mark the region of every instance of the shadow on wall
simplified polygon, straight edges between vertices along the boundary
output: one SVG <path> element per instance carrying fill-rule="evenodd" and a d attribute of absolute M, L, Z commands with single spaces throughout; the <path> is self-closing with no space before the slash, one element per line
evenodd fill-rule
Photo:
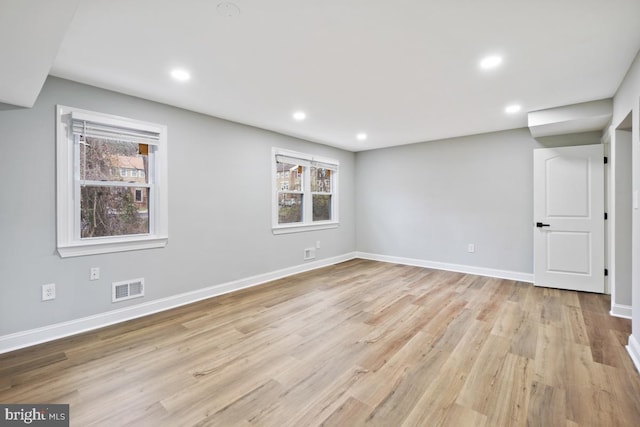
<path fill-rule="evenodd" d="M 0 111 L 17 110 L 21 110 L 26 108 L 27 107 L 22 107 L 10 104 L 2 103 L 0 101 Z"/>
<path fill-rule="evenodd" d="M 549 148 L 584 145 L 600 144 L 603 135 L 603 131 L 592 131 L 588 132 L 585 132 L 569 134 L 548 136 L 543 137 L 533 138 L 544 148 Z"/>

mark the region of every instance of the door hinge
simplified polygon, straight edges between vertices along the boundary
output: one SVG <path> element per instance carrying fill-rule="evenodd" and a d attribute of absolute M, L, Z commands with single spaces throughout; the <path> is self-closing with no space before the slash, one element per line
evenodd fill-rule
<path fill-rule="evenodd" d="M 608 157 L 605 156 L 604 159 L 604 164 L 608 164 Z"/>
<path fill-rule="evenodd" d="M 604 271 L 604 276 L 608 276 L 609 272 L 608 273 L 608 269 L 605 268 Z"/>
<path fill-rule="evenodd" d="M 604 219 L 607 220 L 608 220 L 608 213 L 605 212 L 604 215 Z"/>

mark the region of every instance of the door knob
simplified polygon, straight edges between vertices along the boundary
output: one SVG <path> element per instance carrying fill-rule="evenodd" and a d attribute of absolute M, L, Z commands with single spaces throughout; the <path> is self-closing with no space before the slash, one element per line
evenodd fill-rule
<path fill-rule="evenodd" d="M 544 227 L 548 227 L 551 225 L 549 224 L 545 224 L 541 222 L 537 222 L 536 225 L 536 227 L 540 228 Z"/>

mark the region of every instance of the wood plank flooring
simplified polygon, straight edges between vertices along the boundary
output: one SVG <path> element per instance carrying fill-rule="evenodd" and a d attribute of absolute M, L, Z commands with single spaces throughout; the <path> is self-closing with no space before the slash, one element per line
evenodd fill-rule
<path fill-rule="evenodd" d="M 99 330 L 0 356 L 0 403 L 69 403 L 72 426 L 562 426 L 640 426 L 640 378 L 624 349 L 630 330 L 630 321 L 610 317 L 608 296 L 540 288 L 518 282 L 362 260 L 354 260 Z"/>

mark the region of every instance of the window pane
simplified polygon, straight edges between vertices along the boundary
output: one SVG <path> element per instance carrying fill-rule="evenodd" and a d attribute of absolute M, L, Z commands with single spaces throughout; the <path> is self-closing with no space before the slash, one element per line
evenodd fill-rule
<path fill-rule="evenodd" d="M 289 191 L 303 191 L 303 167 L 298 165 L 276 162 L 277 170 L 277 188 L 282 188 L 286 186 Z"/>
<path fill-rule="evenodd" d="M 83 186 L 81 190 L 81 238 L 113 236 L 135 234 L 149 234 L 149 225 L 148 188 Z M 141 201 L 137 201 L 136 192 L 141 196 Z"/>
<path fill-rule="evenodd" d="M 87 138 L 86 143 L 80 143 L 80 179 L 85 180 L 108 181 L 119 181 L 147 183 L 145 172 L 148 166 L 147 156 L 140 154 L 140 145 L 136 143 L 106 140 L 97 138 Z"/>
<path fill-rule="evenodd" d="M 310 168 L 311 176 L 311 192 L 318 192 L 329 193 L 332 191 L 331 178 L 332 174 L 330 169 L 312 167 Z"/>
<path fill-rule="evenodd" d="M 320 221 L 331 220 L 331 195 L 321 195 L 313 194 L 313 221 Z"/>
<path fill-rule="evenodd" d="M 278 198 L 278 223 L 282 224 L 285 223 L 291 223 L 302 222 L 303 206 L 303 194 L 295 194 L 279 193 Z"/>

